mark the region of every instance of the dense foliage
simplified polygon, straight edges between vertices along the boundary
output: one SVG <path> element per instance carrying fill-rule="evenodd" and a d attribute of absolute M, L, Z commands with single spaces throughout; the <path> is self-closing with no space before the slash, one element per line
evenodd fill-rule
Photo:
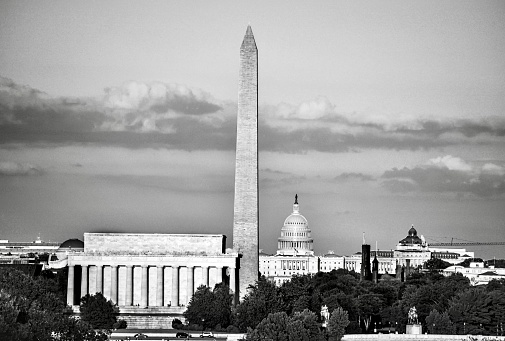
<path fill-rule="evenodd" d="M 119 310 L 110 299 L 109 301 L 99 292 L 94 295 L 87 294 L 81 298 L 80 311 L 82 320 L 90 324 L 93 328 L 110 330 L 114 328 L 117 321 L 116 316 Z"/>
<path fill-rule="evenodd" d="M 220 329 L 228 327 L 231 323 L 231 309 L 233 296 L 228 286 L 221 283 L 215 286 L 214 290 L 211 290 L 208 286 L 199 286 L 191 299 L 184 314 L 184 316 L 191 325 L 200 325 L 203 329 L 207 328 Z"/>
<path fill-rule="evenodd" d="M 336 339 L 338 341 L 343 337 L 345 333 L 345 329 L 349 324 L 348 313 L 340 307 L 333 311 L 330 317 L 327 329 L 329 336 Z"/>
<path fill-rule="evenodd" d="M 308 310 L 303 310 L 305 311 L 295 313 L 291 318 L 284 312 L 271 313 L 257 325 L 255 329 L 249 328 L 248 329 L 246 340 L 251 341 L 269 340 L 300 341 L 325 341 L 324 333 L 320 330 L 316 315 Z"/>
<path fill-rule="evenodd" d="M 58 278 L 46 273 L 36 278 L 15 269 L 0 268 L 0 340 L 25 341 L 37 340 L 42 341 L 59 339 L 65 341 L 78 341 L 82 340 L 97 341 L 107 340 L 107 335 L 94 331 L 90 325 L 83 321 L 78 320 L 70 315 L 70 309 L 65 302 L 65 294 L 61 288 Z"/>
<path fill-rule="evenodd" d="M 354 272 L 341 269 L 325 273 L 321 272 L 314 275 L 295 276 L 279 287 L 264 277 L 260 278 L 245 297 L 234 309 L 230 308 L 231 300 L 219 299 L 220 305 L 216 306 L 216 289 L 212 291 L 206 287 L 200 287 L 195 294 L 185 314 L 190 323 L 202 323 L 202 319 L 209 322 L 203 327 L 214 328 L 219 322 L 209 315 L 220 315 L 225 312 L 230 325 L 247 334 L 248 340 L 270 339 L 275 340 L 317 340 L 322 337 L 337 340 L 345 333 L 371 333 L 381 329 L 402 333 L 406 331 L 407 317 L 410 308 L 416 307 L 419 323 L 423 325 L 423 332 L 438 334 L 466 334 L 505 335 L 505 280 L 493 280 L 486 286 L 472 287 L 469 280 L 461 274 L 456 274 L 446 277 L 439 273 L 438 269 L 446 264 L 439 262 L 431 262 L 425 266 L 426 272 L 414 272 L 401 282 L 390 276 L 385 275 L 378 284 L 359 280 L 359 275 Z M 322 329 L 320 312 L 323 304 L 332 312 L 327 329 Z"/>

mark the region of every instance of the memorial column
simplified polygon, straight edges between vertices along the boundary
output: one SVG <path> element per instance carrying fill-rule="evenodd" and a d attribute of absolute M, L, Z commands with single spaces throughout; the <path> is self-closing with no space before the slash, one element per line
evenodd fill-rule
<path fill-rule="evenodd" d="M 208 266 L 203 266 L 202 269 L 202 284 L 206 286 L 209 286 L 209 270 Z"/>
<path fill-rule="evenodd" d="M 148 266 L 144 265 L 142 265 L 142 269 L 141 292 L 141 299 L 140 306 L 145 307 L 149 306 L 148 305 Z"/>
<path fill-rule="evenodd" d="M 188 304 L 190 300 L 194 293 L 194 267 L 192 266 L 187 266 L 187 302 Z"/>
<path fill-rule="evenodd" d="M 222 266 L 218 266 L 217 268 L 216 283 L 217 284 L 222 282 L 223 281 L 222 274 L 223 268 Z"/>
<path fill-rule="evenodd" d="M 236 275 L 236 268 L 232 267 L 229 267 L 229 274 L 230 278 L 229 285 L 230 289 L 235 293 L 236 289 L 235 287 Z"/>
<path fill-rule="evenodd" d="M 116 265 L 112 265 L 111 268 L 111 299 L 113 303 L 117 304 L 118 302 L 118 266 Z"/>
<path fill-rule="evenodd" d="M 67 304 L 71 306 L 75 305 L 74 304 L 74 265 L 69 265 L 68 270 L 68 274 L 67 293 Z"/>
<path fill-rule="evenodd" d="M 163 285 L 164 281 L 163 280 L 163 266 L 157 266 L 157 283 L 156 302 L 156 306 L 163 306 L 163 289 L 164 291 Z"/>
<path fill-rule="evenodd" d="M 84 295 L 88 294 L 88 266 L 86 265 L 81 265 L 81 297 L 86 296 Z"/>
<path fill-rule="evenodd" d="M 125 305 L 127 306 L 131 306 L 133 302 L 132 300 L 133 294 L 133 269 L 132 265 L 126 265 L 126 290 Z"/>
<path fill-rule="evenodd" d="M 234 267 L 228 267 L 230 279 L 229 282 L 229 288 L 232 290 L 233 294 L 233 302 L 234 306 L 237 302 L 236 301 L 236 268 Z"/>
<path fill-rule="evenodd" d="M 103 265 L 96 265 L 96 292 L 104 293 L 103 292 Z"/>
<path fill-rule="evenodd" d="M 172 300 L 171 305 L 174 306 L 179 306 L 179 267 L 177 266 L 172 266 Z"/>

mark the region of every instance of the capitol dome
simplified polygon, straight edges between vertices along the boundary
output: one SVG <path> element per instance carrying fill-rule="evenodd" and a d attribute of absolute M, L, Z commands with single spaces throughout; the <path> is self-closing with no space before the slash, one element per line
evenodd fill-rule
<path fill-rule="evenodd" d="M 311 231 L 309 227 L 307 219 L 302 215 L 299 212 L 298 196 L 296 194 L 295 198 L 295 202 L 293 206 L 293 212 L 285 219 L 284 224 L 281 230 L 281 236 L 278 240 L 278 246 L 277 255 L 313 255 L 313 240 L 311 237 Z"/>
<path fill-rule="evenodd" d="M 308 226 L 308 223 L 306 218 L 302 215 L 297 212 L 293 211 L 293 212 L 294 213 L 287 217 L 284 223 L 284 226 L 289 225 L 303 225 Z"/>

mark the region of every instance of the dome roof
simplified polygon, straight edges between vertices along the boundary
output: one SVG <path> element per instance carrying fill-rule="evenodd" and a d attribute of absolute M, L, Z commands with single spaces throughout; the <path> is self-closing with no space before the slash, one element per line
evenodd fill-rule
<path fill-rule="evenodd" d="M 408 236 L 405 238 L 399 241 L 400 244 L 421 244 L 423 243 L 422 239 L 417 236 L 417 232 L 413 225 L 412 226 L 408 232 Z"/>
<path fill-rule="evenodd" d="M 60 245 L 59 249 L 83 249 L 84 247 L 84 242 L 78 239 L 71 239 L 67 240 Z"/>
<path fill-rule="evenodd" d="M 304 216 L 300 214 L 296 211 L 294 211 L 291 215 L 287 217 L 284 223 L 285 227 L 287 225 L 303 225 L 307 226 L 308 225 L 308 221 L 307 220 Z"/>
<path fill-rule="evenodd" d="M 298 197 L 296 194 L 295 198 L 295 202 L 293 206 L 293 212 L 285 219 L 283 227 L 281 229 L 281 235 L 278 239 L 278 248 L 277 255 L 313 255 L 313 241 L 307 219 L 299 213 Z"/>
<path fill-rule="evenodd" d="M 412 226 L 409 231 L 408 234 L 408 236 L 415 237 L 413 236 L 417 236 L 417 232 L 413 225 Z"/>

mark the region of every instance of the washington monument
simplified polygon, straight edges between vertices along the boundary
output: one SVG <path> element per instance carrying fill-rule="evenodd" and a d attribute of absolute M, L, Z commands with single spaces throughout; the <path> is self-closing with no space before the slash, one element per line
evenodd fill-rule
<path fill-rule="evenodd" d="M 259 250 L 259 199 L 258 176 L 258 53 L 251 27 L 248 27 L 240 49 L 240 59 L 237 128 L 234 210 L 233 241 L 233 248 L 241 255 L 240 262 L 238 288 L 232 288 L 241 299 L 246 295 L 248 286 L 253 284 L 258 280 L 259 266 L 258 254 Z"/>

